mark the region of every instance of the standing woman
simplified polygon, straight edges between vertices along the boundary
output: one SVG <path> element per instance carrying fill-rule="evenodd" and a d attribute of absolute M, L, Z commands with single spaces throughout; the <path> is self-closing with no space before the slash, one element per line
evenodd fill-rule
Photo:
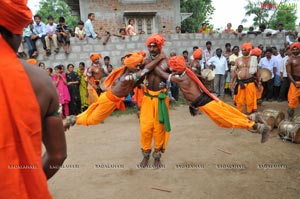
<path fill-rule="evenodd" d="M 135 29 L 134 26 L 134 19 L 129 19 L 127 29 L 126 28 L 127 35 L 133 36 L 131 35 L 136 35 Z"/>
<path fill-rule="evenodd" d="M 52 80 L 55 84 L 56 88 L 59 98 L 59 103 L 61 104 L 62 108 L 63 109 L 61 114 L 62 118 L 64 118 L 69 115 L 69 108 L 70 96 L 67 85 L 66 75 L 67 74 L 63 73 L 63 67 L 62 65 L 57 65 L 55 68 L 55 72 L 57 73 L 52 76 Z"/>
<path fill-rule="evenodd" d="M 79 65 L 79 70 L 78 68 L 77 73 L 80 79 L 79 89 L 81 105 L 81 112 L 85 111 L 88 107 L 88 99 L 87 84 L 87 80 L 86 73 L 85 64 L 84 62 L 80 62 Z"/>
<path fill-rule="evenodd" d="M 80 78 L 77 73 L 74 72 L 74 65 L 72 64 L 68 64 L 67 68 L 67 72 L 66 77 L 67 77 L 68 87 L 71 99 L 69 106 L 70 113 L 71 115 L 75 115 L 79 114 L 81 110 L 80 95 L 79 90 Z"/>

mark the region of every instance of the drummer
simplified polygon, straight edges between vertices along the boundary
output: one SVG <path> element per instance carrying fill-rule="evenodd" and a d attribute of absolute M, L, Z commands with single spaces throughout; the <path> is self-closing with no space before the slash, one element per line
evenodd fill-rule
<path fill-rule="evenodd" d="M 98 97 L 102 91 L 100 87 L 100 82 L 103 76 L 103 73 L 101 68 L 102 66 L 102 62 L 101 64 L 100 58 L 102 58 L 102 55 L 100 54 L 92 54 L 90 57 L 90 58 L 92 62 L 91 66 L 88 69 L 86 74 L 88 83 L 88 88 L 87 86 L 88 94 L 88 104 L 90 105 L 95 102 L 97 101 Z"/>
<path fill-rule="evenodd" d="M 233 73 L 232 74 L 232 81 L 231 79 L 232 85 L 232 89 L 233 89 L 235 78 L 237 83 L 234 88 L 236 96 L 235 97 L 235 102 L 237 106 L 237 109 L 241 112 L 243 112 L 244 105 L 246 104 L 246 110 L 247 114 L 250 114 L 257 111 L 257 105 L 256 88 L 255 83 L 257 68 L 257 57 L 255 56 L 250 56 L 250 52 L 252 48 L 252 44 L 250 43 L 244 43 L 241 47 L 242 52 L 242 56 L 236 59 L 235 62 L 235 68 Z M 261 82 L 260 81 L 258 84 L 259 88 L 261 84 Z"/>
<path fill-rule="evenodd" d="M 268 69 L 271 73 L 271 79 L 265 82 L 262 82 L 263 89 L 262 99 L 271 102 L 273 97 L 274 76 L 275 73 L 276 75 L 277 68 L 276 66 L 277 62 L 273 56 L 272 58 L 272 50 L 271 48 L 267 48 L 265 53 L 265 57 L 263 57 L 260 61 L 258 65 L 259 67 Z"/>
<path fill-rule="evenodd" d="M 291 82 L 288 94 L 288 117 L 290 121 L 293 118 L 295 109 L 298 106 L 300 94 L 300 47 L 300 43 L 298 42 L 294 42 L 290 47 L 291 52 L 292 50 L 292 55 L 289 59 L 286 68 L 288 76 Z"/>

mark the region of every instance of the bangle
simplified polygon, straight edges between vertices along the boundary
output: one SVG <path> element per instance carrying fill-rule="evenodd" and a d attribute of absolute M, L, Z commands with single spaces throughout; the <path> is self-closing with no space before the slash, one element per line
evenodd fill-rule
<path fill-rule="evenodd" d="M 169 74 L 167 82 L 168 80 L 170 82 L 172 75 L 173 74 Z"/>

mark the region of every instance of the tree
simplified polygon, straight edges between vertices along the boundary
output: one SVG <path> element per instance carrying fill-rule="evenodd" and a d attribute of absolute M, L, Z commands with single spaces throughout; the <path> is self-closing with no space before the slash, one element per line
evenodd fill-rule
<path fill-rule="evenodd" d="M 248 4 L 244 7 L 246 11 L 245 13 L 245 17 L 248 17 L 252 15 L 255 15 L 253 19 L 253 25 L 255 26 L 259 26 L 260 24 L 264 24 L 268 25 L 268 22 L 269 14 L 271 10 L 276 4 L 274 0 L 265 0 L 262 2 L 258 0 L 255 2 L 248 0 Z M 246 22 L 247 20 L 246 18 L 242 20 L 242 22 Z"/>
<path fill-rule="evenodd" d="M 285 29 L 288 30 L 295 31 L 297 17 L 296 14 L 296 9 L 293 5 L 285 4 L 282 6 L 278 6 L 277 11 L 274 15 L 274 18 L 271 18 L 269 25 L 271 29 L 276 29 L 278 28 L 278 24 L 282 23 L 283 24 Z"/>
<path fill-rule="evenodd" d="M 181 24 L 181 29 L 186 31 L 189 32 L 197 32 L 199 28 L 200 28 L 202 23 L 207 22 L 211 19 L 211 15 L 212 15 L 215 9 L 212 5 L 212 0 L 180 0 L 180 5 L 182 14 L 183 13 L 194 13 L 190 17 L 184 20 Z"/>
<path fill-rule="evenodd" d="M 296 4 L 291 4 L 287 3 L 287 0 L 281 0 L 279 4 L 278 4 L 273 0 L 265 0 L 261 2 L 257 0 L 256 2 L 253 2 L 249 0 L 247 6 L 245 6 L 246 13 L 245 14 L 246 18 L 248 16 L 255 15 L 253 19 L 253 25 L 255 26 L 259 26 L 260 24 L 264 24 L 268 27 L 273 29 L 277 29 L 278 28 L 278 24 L 282 23 L 285 27 L 285 29 L 290 30 L 295 30 L 297 16 L 296 15 Z M 243 19 L 243 23 L 244 22 L 248 21 L 245 19 Z"/>
<path fill-rule="evenodd" d="M 75 28 L 77 25 L 78 21 L 78 17 L 76 16 L 72 16 L 72 12 L 70 8 L 64 0 L 42 0 L 39 5 L 39 9 L 37 13 L 38 14 L 41 16 L 43 21 L 46 22 L 47 17 L 50 15 L 52 15 L 53 16 L 56 23 L 58 23 L 58 20 L 60 16 L 63 16 L 65 19 L 67 25 L 71 28 Z"/>

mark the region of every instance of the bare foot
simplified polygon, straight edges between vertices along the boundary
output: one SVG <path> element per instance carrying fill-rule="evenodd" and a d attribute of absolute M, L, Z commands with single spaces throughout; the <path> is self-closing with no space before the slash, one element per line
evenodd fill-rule
<path fill-rule="evenodd" d="M 144 168 L 148 166 L 149 158 L 150 157 L 144 157 L 142 161 L 140 163 L 140 167 L 143 168 Z"/>
<path fill-rule="evenodd" d="M 158 158 L 154 160 L 154 167 L 157 169 L 164 167 L 163 166 L 159 158 Z"/>

